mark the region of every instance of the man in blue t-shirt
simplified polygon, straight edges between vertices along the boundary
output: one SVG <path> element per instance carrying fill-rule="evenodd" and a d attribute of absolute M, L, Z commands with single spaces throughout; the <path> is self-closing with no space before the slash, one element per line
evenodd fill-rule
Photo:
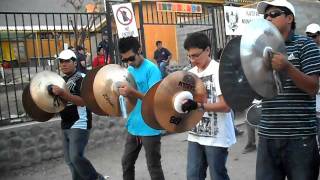
<path fill-rule="evenodd" d="M 126 84 L 122 84 L 119 89 L 120 94 L 124 96 L 132 96 L 138 98 L 137 104 L 129 115 L 128 120 L 126 125 L 128 132 L 126 140 L 124 153 L 122 158 L 123 178 L 125 180 L 130 180 L 134 179 L 135 173 L 135 162 L 143 145 L 146 152 L 147 165 L 152 180 L 163 180 L 164 176 L 161 164 L 161 155 L 160 150 L 161 144 L 160 139 L 161 141 L 160 131 L 149 127 L 144 121 L 141 113 L 142 99 L 147 91 L 155 84 L 161 80 L 161 74 L 157 66 L 149 60 L 144 58 L 141 54 L 141 48 L 138 40 L 133 37 L 119 39 L 119 50 L 122 58 L 122 62 L 125 62 L 129 64 L 128 70 L 134 78 L 137 85 L 137 90 Z"/>

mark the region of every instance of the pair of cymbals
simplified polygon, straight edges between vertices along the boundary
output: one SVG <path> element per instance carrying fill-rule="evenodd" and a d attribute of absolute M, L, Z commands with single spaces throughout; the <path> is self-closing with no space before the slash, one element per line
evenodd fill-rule
<path fill-rule="evenodd" d="M 119 100 L 120 95 L 118 89 L 123 82 L 137 90 L 137 87 L 134 79 L 127 69 L 120 66 L 116 64 L 110 64 L 99 68 L 89 71 L 83 81 L 81 88 L 81 96 L 85 102 L 86 106 L 93 112 L 99 115 L 121 116 L 121 110 Z M 126 105 L 126 110 L 128 113 L 132 111 L 136 104 L 137 100 L 135 97 L 125 97 Z"/>
<path fill-rule="evenodd" d="M 247 28 L 241 38 L 237 37 L 229 41 L 223 51 L 220 62 L 219 71 L 219 80 L 222 93 L 227 104 L 233 109 L 237 111 L 242 111 L 249 107 L 252 103 L 253 99 L 271 98 L 277 95 L 279 90 L 276 79 L 280 79 L 280 84 L 284 82 L 285 77 L 281 72 L 278 78 L 271 65 L 272 54 L 275 52 L 279 52 L 286 55 L 286 51 L 284 41 L 278 29 L 270 22 L 264 19 L 260 19 L 251 22 L 247 26 Z"/>
<path fill-rule="evenodd" d="M 246 109 L 251 105 L 254 98 L 258 98 L 259 96 L 251 87 L 243 71 L 240 58 L 240 45 L 241 37 L 237 37 L 230 40 L 227 44 L 222 53 L 219 66 L 219 80 L 220 86 L 224 99 L 229 106 L 236 111 L 242 111 Z"/>
<path fill-rule="evenodd" d="M 145 122 L 151 127 L 155 129 L 165 129 L 170 132 L 183 132 L 189 130 L 195 126 L 201 119 L 204 113 L 204 112 L 198 109 L 192 111 L 188 113 L 182 113 L 178 111 L 175 107 L 175 102 L 179 94 L 186 92 L 192 94 L 194 100 L 198 102 L 206 102 L 207 98 L 207 92 L 203 82 L 197 76 L 190 72 L 182 71 L 177 71 L 170 74 L 163 80 L 157 83 L 151 88 L 149 90 L 144 97 L 142 103 L 142 115 Z"/>
<path fill-rule="evenodd" d="M 59 75 L 53 72 L 49 71 L 42 71 L 44 72 L 37 73 L 32 79 L 29 85 L 26 86 L 23 91 L 22 98 L 23 106 L 26 112 L 30 117 L 36 121 L 44 122 L 52 118 L 55 113 L 62 111 L 65 107 L 65 102 L 61 99 L 51 94 L 48 89 L 48 86 L 55 85 L 61 88 L 66 89 L 66 84 L 63 78 Z"/>

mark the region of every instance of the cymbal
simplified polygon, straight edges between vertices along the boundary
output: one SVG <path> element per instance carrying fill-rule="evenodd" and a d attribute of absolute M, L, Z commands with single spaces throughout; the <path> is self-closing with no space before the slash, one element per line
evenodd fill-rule
<path fill-rule="evenodd" d="M 175 97 L 183 92 L 190 92 L 192 95 L 194 100 L 198 102 L 206 102 L 207 98 L 207 94 L 206 89 L 203 82 L 197 76 L 190 72 L 182 71 L 177 71 L 170 74 L 161 82 L 156 91 L 154 98 L 154 112 L 159 125 L 165 129 L 170 132 L 182 132 L 187 131 L 196 126 L 196 125 L 201 119 L 204 113 L 203 111 L 199 109 L 192 111 L 188 113 L 179 113 L 174 106 Z"/>
<path fill-rule="evenodd" d="M 102 67 L 97 67 L 99 68 L 95 68 L 89 71 L 87 71 L 86 75 L 83 80 L 81 86 L 80 95 L 84 101 L 87 108 L 91 110 L 95 114 L 103 116 L 103 115 L 107 115 L 98 105 L 94 96 L 93 89 L 93 84 L 95 77 L 97 73 L 101 68 Z"/>
<path fill-rule="evenodd" d="M 222 53 L 221 58 L 219 65 L 219 80 L 220 86 L 224 99 L 230 108 L 236 111 L 242 111 L 246 109 L 251 105 L 254 98 L 259 96 L 251 87 L 244 73 L 241 65 L 240 54 L 240 45 L 241 37 L 237 37 L 230 40 L 227 44 Z"/>
<path fill-rule="evenodd" d="M 24 89 L 22 95 L 22 100 L 23 106 L 25 110 L 25 111 L 28 115 L 30 117 L 34 120 L 36 121 L 43 122 L 47 121 L 53 117 L 54 115 L 54 113 L 49 113 L 44 111 L 37 106 L 33 100 L 30 93 L 30 84 L 28 84 Z"/>
<path fill-rule="evenodd" d="M 263 97 L 268 98 L 272 98 L 278 94 L 276 83 L 274 76 L 274 72 L 271 66 L 271 62 L 272 52 L 279 52 L 286 55 L 286 50 L 283 38 L 277 28 L 270 22 L 266 20 L 262 19 L 258 19 L 249 23 L 241 39 L 240 47 L 241 65 L 250 85 L 257 93 Z M 284 76 L 281 74 L 280 78 Z"/>
<path fill-rule="evenodd" d="M 32 79 L 30 83 L 30 93 L 33 100 L 38 107 L 43 110 L 50 113 L 56 113 L 61 111 L 65 108 L 65 104 L 60 97 L 55 97 L 49 94 L 48 87 L 50 85 L 55 85 L 66 90 L 68 90 L 67 89 L 65 81 L 61 76 L 56 73 L 49 71 L 44 71 L 37 73 Z"/>
<path fill-rule="evenodd" d="M 246 119 L 249 125 L 254 127 L 258 127 L 259 124 L 261 119 L 261 115 L 262 107 L 260 103 L 256 104 L 253 104 L 248 110 L 246 114 Z"/>
<path fill-rule="evenodd" d="M 152 86 L 148 91 L 143 98 L 142 103 L 142 115 L 145 123 L 151 127 L 155 129 L 161 130 L 163 129 L 158 122 L 155 115 L 154 110 L 154 97 L 158 87 L 160 85 L 161 81 L 159 81 L 159 82 Z"/>
<path fill-rule="evenodd" d="M 95 99 L 100 108 L 107 114 L 111 116 L 121 116 L 121 112 L 119 102 L 119 96 L 118 87 L 120 83 L 127 83 L 134 88 L 137 89 L 137 87 L 134 79 L 127 69 L 124 68 L 119 65 L 115 64 L 110 64 L 102 67 L 96 74 L 93 84 L 93 91 Z M 136 105 L 137 99 L 132 97 L 125 97 L 126 101 L 127 113 L 130 113 Z"/>

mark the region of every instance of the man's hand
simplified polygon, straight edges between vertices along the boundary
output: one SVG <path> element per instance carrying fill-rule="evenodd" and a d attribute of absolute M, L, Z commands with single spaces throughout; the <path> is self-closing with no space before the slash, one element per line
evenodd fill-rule
<path fill-rule="evenodd" d="M 274 55 L 273 56 L 271 61 L 272 67 L 274 70 L 279 71 L 277 72 L 283 71 L 287 72 L 288 68 L 289 68 L 290 62 L 288 61 L 286 56 L 280 53 L 276 52 L 272 54 Z"/>
<path fill-rule="evenodd" d="M 52 85 L 52 93 L 57 96 L 61 97 L 63 99 L 68 100 L 68 98 L 70 94 L 69 92 L 64 89 L 59 87 L 60 86 Z"/>
<path fill-rule="evenodd" d="M 183 112 L 185 112 L 189 113 L 189 112 L 198 108 L 198 103 L 196 101 L 189 99 L 185 101 L 182 105 L 182 107 L 181 107 Z"/>
<path fill-rule="evenodd" d="M 120 95 L 126 96 L 124 97 L 130 96 L 130 95 L 133 91 L 133 87 L 126 83 L 121 83 L 118 88 L 119 90 Z"/>

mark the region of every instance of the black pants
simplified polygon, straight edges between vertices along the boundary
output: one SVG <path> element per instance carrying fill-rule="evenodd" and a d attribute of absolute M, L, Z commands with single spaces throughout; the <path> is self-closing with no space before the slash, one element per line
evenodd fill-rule
<path fill-rule="evenodd" d="M 154 136 L 134 136 L 128 133 L 126 140 L 124 153 L 122 158 L 123 178 L 125 180 L 134 180 L 135 178 L 135 163 L 137 159 L 142 146 L 144 147 L 146 154 L 147 165 L 151 179 L 152 180 L 164 180 L 164 176 L 161 164 L 161 137 L 160 135 Z"/>

